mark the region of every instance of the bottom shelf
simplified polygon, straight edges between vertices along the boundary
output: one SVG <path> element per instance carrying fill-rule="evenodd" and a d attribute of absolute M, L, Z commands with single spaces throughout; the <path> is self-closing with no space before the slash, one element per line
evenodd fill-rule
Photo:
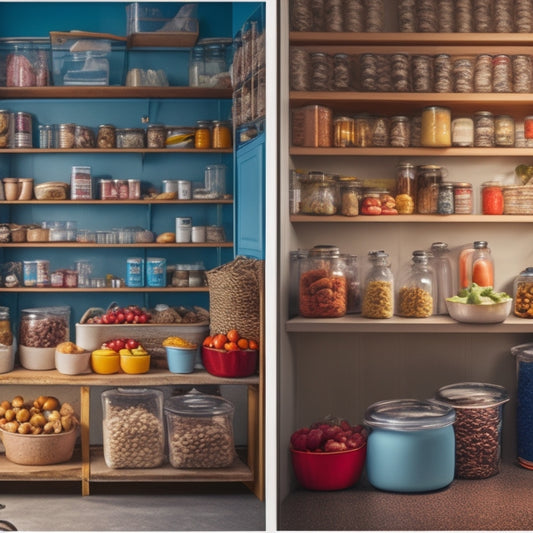
<path fill-rule="evenodd" d="M 278 530 L 336 530 L 451 530 L 533 530 L 533 515 L 530 510 L 533 493 L 533 472 L 514 464 L 502 464 L 500 473 L 493 477 L 481 480 L 454 480 L 450 486 L 442 490 L 423 494 L 412 494 L 390 493 L 376 490 L 364 479 L 350 489 L 332 492 L 309 491 L 299 488 L 290 494 L 280 505 Z"/>

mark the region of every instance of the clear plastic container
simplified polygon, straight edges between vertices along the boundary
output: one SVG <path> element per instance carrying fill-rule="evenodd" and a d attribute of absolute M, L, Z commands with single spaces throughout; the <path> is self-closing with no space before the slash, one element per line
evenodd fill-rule
<path fill-rule="evenodd" d="M 137 388 L 119 388 L 104 391 L 102 395 L 103 421 L 103 444 L 104 458 L 107 466 L 114 469 L 127 468 L 152 468 L 160 466 L 163 462 L 164 456 L 165 437 L 163 415 L 163 392 L 155 389 Z"/>
<path fill-rule="evenodd" d="M 218 396 L 204 394 L 194 389 L 184 395 L 171 397 L 165 401 L 164 409 L 167 425 L 169 462 L 175 468 L 222 468 L 230 466 L 233 462 L 236 455 L 234 443 L 233 428 L 234 405 L 230 401 Z"/>
<path fill-rule="evenodd" d="M 336 182 L 331 177 L 320 171 L 310 171 L 308 174 L 300 178 L 301 189 L 300 210 L 301 214 L 316 215 L 333 215 L 337 212 L 338 206 L 338 198 Z"/>
<path fill-rule="evenodd" d="M 436 302 L 435 311 L 438 314 L 448 314 L 446 303 L 446 298 L 451 297 L 455 294 L 453 279 L 453 274 L 452 265 L 450 257 L 450 252 L 447 243 L 439 241 L 432 243 L 430 251 L 430 264 L 433 269 L 435 282 L 434 287 L 436 294 L 435 298 Z"/>
<path fill-rule="evenodd" d="M 441 388 L 436 392 L 436 399 L 449 405 L 455 409 L 456 419 L 454 424 L 456 449 L 455 472 L 456 477 L 466 479 L 481 479 L 493 476 L 499 473 L 499 469 L 501 457 L 501 436 L 503 416 L 503 406 L 509 399 L 509 395 L 503 387 L 493 384 L 470 382 L 451 384 Z"/>
<path fill-rule="evenodd" d="M 410 264 L 404 269 L 398 282 L 398 315 L 411 318 L 425 318 L 431 316 L 434 312 L 435 308 L 434 285 L 434 277 L 433 272 L 429 265 L 429 258 L 427 253 L 421 250 L 417 250 L 413 252 Z"/>
<path fill-rule="evenodd" d="M 394 278 L 390 266 L 389 255 L 382 250 L 369 252 L 368 257 L 371 266 L 365 278 L 362 306 L 362 316 L 369 318 L 384 319 L 391 318 L 394 313 Z"/>
<path fill-rule="evenodd" d="M 69 340 L 70 306 L 58 306 L 56 307 L 48 307 L 25 309 L 21 309 L 21 314 L 19 330 L 19 344 L 24 346 L 31 347 L 47 348 L 54 347 L 61 343 Z"/>
<path fill-rule="evenodd" d="M 210 195 L 211 198 L 222 198 L 226 192 L 226 176 L 227 168 L 225 164 L 206 165 L 204 172 L 205 187 Z"/>
<path fill-rule="evenodd" d="M 23 38 L 0 40 L 0 56 L 5 57 L 5 86 L 10 87 L 25 87 L 46 86 L 50 85 L 50 47 L 48 39 Z"/>

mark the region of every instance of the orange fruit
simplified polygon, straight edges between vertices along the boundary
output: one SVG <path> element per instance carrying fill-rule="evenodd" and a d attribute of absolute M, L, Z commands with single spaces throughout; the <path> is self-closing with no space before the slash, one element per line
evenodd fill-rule
<path fill-rule="evenodd" d="M 234 341 L 230 341 L 230 342 L 225 343 L 224 348 L 227 351 L 233 351 L 238 350 L 238 346 L 237 345 Z"/>
<path fill-rule="evenodd" d="M 203 344 L 203 346 L 210 347 L 212 347 L 213 342 L 213 338 L 212 336 L 208 336 L 204 339 Z"/>
<path fill-rule="evenodd" d="M 240 338 L 237 342 L 238 349 L 239 348 L 244 350 L 248 349 L 249 345 L 249 344 L 248 340 L 244 338 Z"/>
<path fill-rule="evenodd" d="M 236 329 L 232 329 L 228 331 L 226 337 L 227 335 L 228 340 L 232 342 L 236 342 L 240 339 L 240 335 Z"/>
<path fill-rule="evenodd" d="M 250 339 L 249 342 L 249 349 L 256 350 L 257 350 L 259 346 L 258 345 L 257 341 Z"/>
<path fill-rule="evenodd" d="M 226 335 L 222 334 L 218 334 L 213 337 L 213 347 L 218 349 L 222 349 L 227 341 L 227 339 Z"/>

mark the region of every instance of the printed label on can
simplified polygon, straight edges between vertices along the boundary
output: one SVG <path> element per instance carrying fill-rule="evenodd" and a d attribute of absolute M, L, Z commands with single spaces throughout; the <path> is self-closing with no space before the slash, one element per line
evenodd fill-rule
<path fill-rule="evenodd" d="M 126 286 L 130 287 L 140 287 L 144 286 L 144 258 L 134 257 L 132 258 L 128 258 L 127 261 Z"/>
<path fill-rule="evenodd" d="M 28 287 L 37 286 L 37 265 L 36 261 L 23 261 L 23 282 L 24 286 Z"/>
<path fill-rule="evenodd" d="M 47 286 L 50 285 L 50 279 L 49 260 L 36 260 L 36 285 L 39 287 Z"/>
<path fill-rule="evenodd" d="M 166 287 L 166 259 L 162 258 L 147 258 L 146 265 L 146 285 L 150 287 Z"/>
<path fill-rule="evenodd" d="M 177 217 L 176 220 L 176 242 L 191 242 L 192 219 L 191 217 Z"/>
<path fill-rule="evenodd" d="M 185 180 L 178 180 L 178 199 L 181 200 L 187 200 L 192 198 L 192 188 L 191 181 Z"/>

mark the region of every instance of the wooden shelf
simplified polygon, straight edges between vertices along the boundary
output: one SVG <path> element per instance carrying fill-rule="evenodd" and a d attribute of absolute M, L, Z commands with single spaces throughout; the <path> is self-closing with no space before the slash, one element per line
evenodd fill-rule
<path fill-rule="evenodd" d="M 190 242 L 184 243 L 154 243 L 156 242 L 146 243 L 118 244 L 105 244 L 89 242 L 63 241 L 31 242 L 2 243 L 2 248 L 229 248 L 233 247 L 233 242 L 206 242 L 194 243 Z"/>
<path fill-rule="evenodd" d="M 104 87 L 94 86 L 50 86 L 48 87 L 0 87 L 0 99 L 76 99 L 80 98 L 87 99 L 122 99 L 135 98 L 158 99 L 192 99 L 196 100 L 211 99 L 232 99 L 232 89 L 216 89 L 182 86 L 184 87 L 142 87 L 108 86 Z"/>
<path fill-rule="evenodd" d="M 60 154 L 88 153 L 91 154 L 114 153 L 135 153 L 140 154 L 155 153 L 162 154 L 179 153 L 218 154 L 229 154 L 233 153 L 233 148 L 217 149 L 178 148 L 111 148 L 107 149 L 101 148 L 73 148 L 69 149 L 57 148 L 44 149 L 35 147 L 37 148 L 9 148 L 0 150 L 0 155 L 5 154 L 22 154 L 20 155 L 53 153 Z"/>
<path fill-rule="evenodd" d="M 380 333 L 448 333 L 459 334 L 464 333 L 468 334 L 477 333 L 485 334 L 520 333 L 531 333 L 533 323 L 527 319 L 523 319 L 510 315 L 503 323 L 491 324 L 473 324 L 457 322 L 447 315 L 441 315 L 418 319 L 413 319 L 394 316 L 389 319 L 375 319 L 365 318 L 358 315 L 348 315 L 344 317 L 332 319 L 320 319 L 297 317 L 291 319 L 286 322 L 286 331 L 290 333 L 369 333 L 373 334 Z"/>
<path fill-rule="evenodd" d="M 102 293 L 108 292 L 112 293 L 131 292 L 155 292 L 159 293 L 170 292 L 176 293 L 197 292 L 209 292 L 209 287 L 144 287 L 119 287 L 115 288 L 111 287 L 98 287 L 94 288 L 78 287 L 55 287 L 50 286 L 46 287 L 14 287 L 12 288 L 0 287 L 0 293 L 24 293 L 28 292 L 35 293 L 67 293 L 71 292 L 78 293 L 89 293 L 93 292 Z"/>
<path fill-rule="evenodd" d="M 233 204 L 233 198 L 227 199 L 201 199 L 179 200 L 148 199 L 132 200 L 30 200 L 0 201 L 0 205 L 89 205 L 94 206 L 123 205 L 168 205 L 211 204 Z"/>
<path fill-rule="evenodd" d="M 414 214 L 412 215 L 382 215 L 376 216 L 362 215 L 351 217 L 338 215 L 326 216 L 300 215 L 291 215 L 289 220 L 293 223 L 360 223 L 364 224 L 371 223 L 392 223 L 396 224 L 401 223 L 466 223 L 533 223 L 533 215 L 470 215 L 428 215 Z"/>

